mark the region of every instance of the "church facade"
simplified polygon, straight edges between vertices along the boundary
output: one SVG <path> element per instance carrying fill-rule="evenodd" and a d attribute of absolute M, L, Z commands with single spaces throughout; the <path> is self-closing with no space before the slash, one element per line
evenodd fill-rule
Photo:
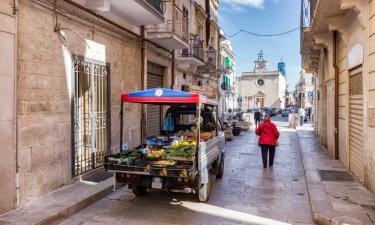
<path fill-rule="evenodd" d="M 267 62 L 268 61 L 264 60 L 262 51 L 259 52 L 258 58 L 255 62 L 254 68 L 252 72 L 243 72 L 241 76 L 237 78 L 237 88 L 239 95 L 237 99 L 239 108 L 243 110 L 254 108 L 260 108 L 264 107 L 275 108 L 284 108 L 286 103 L 286 92 L 287 88 L 286 81 L 285 62 L 280 62 L 278 65 L 278 70 L 273 71 L 269 71 L 267 67 Z"/>

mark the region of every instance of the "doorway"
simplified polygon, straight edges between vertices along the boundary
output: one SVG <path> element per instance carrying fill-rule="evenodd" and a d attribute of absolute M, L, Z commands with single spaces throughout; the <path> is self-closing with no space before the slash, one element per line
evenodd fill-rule
<path fill-rule="evenodd" d="M 363 144 L 364 140 L 363 127 L 363 92 L 362 65 L 349 71 L 349 135 L 349 169 L 360 181 L 364 182 L 364 148 Z"/>
<path fill-rule="evenodd" d="M 162 115 L 162 110 L 161 106 L 157 105 L 147 105 L 146 126 L 146 137 L 155 136 L 160 135 L 161 131 Z M 148 61 L 147 66 L 147 89 L 156 88 L 162 88 L 163 86 L 163 82 L 165 67 L 162 66 Z"/>
<path fill-rule="evenodd" d="M 72 156 L 72 172 L 73 176 L 78 176 L 104 165 L 104 158 L 110 147 L 110 134 L 108 125 L 110 124 L 109 99 L 109 74 L 108 65 L 98 62 L 79 57 L 73 57 L 73 85 L 72 118 L 73 140 L 72 145 L 73 149 Z"/>
<path fill-rule="evenodd" d="M 255 106 L 258 108 L 263 108 L 264 106 L 264 97 L 255 97 Z"/>

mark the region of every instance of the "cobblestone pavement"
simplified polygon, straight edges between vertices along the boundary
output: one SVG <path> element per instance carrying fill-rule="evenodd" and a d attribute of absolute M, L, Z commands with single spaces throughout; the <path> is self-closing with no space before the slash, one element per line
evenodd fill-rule
<path fill-rule="evenodd" d="M 245 224 L 275 225 L 282 224 L 312 224 L 311 210 L 305 180 L 297 138 L 295 130 L 290 130 L 284 127 L 285 122 L 277 122 L 280 127 L 281 133 L 280 146 L 277 150 L 274 167 L 263 169 L 261 162 L 261 156 L 254 131 L 243 132 L 240 137 L 235 137 L 233 141 L 227 143 L 225 172 L 222 180 L 215 180 L 210 199 L 207 203 L 199 203 L 193 194 L 171 193 L 164 193 L 157 191 L 151 191 L 144 196 L 136 199 L 129 189 L 121 189 L 78 213 L 61 224 L 67 225 L 74 224 L 90 225 L 109 224 L 133 224 L 138 225 L 151 224 L 155 225 L 162 224 Z"/>

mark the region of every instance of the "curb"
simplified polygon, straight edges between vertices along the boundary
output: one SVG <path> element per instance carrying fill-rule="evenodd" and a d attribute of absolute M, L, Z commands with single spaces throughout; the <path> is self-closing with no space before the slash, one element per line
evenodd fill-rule
<path fill-rule="evenodd" d="M 31 201 L 23 206 L 0 215 L 0 224 L 17 225 L 53 225 L 58 224 L 85 208 L 98 201 L 109 194 L 113 192 L 113 176 L 98 183 L 77 182 L 63 187 Z"/>
<path fill-rule="evenodd" d="M 301 160 L 303 167 L 303 171 L 304 171 L 306 187 L 307 189 L 310 202 L 311 212 L 313 218 L 313 222 L 318 225 L 338 225 L 338 223 L 334 223 L 336 222 L 332 219 L 323 215 L 319 213 L 314 211 L 314 207 L 312 203 L 310 187 L 309 187 L 306 175 L 306 169 L 303 155 L 302 148 L 300 141 L 300 138 L 298 134 L 298 130 L 296 130 L 296 134 L 297 138 L 298 146 L 300 153 Z"/>
<path fill-rule="evenodd" d="M 34 225 L 55 225 L 60 223 L 78 212 L 83 209 L 93 204 L 107 195 L 113 192 L 113 185 L 108 187 L 104 189 L 73 204 L 67 207 L 66 208 L 52 214 L 45 218 L 41 219 L 42 220 Z"/>
<path fill-rule="evenodd" d="M 318 209 L 316 205 L 314 205 L 311 196 L 312 196 L 311 189 L 306 176 L 307 172 L 306 171 L 305 162 L 302 151 L 302 147 L 300 142 L 300 138 L 297 131 L 296 133 L 297 137 L 298 146 L 301 154 L 301 160 L 303 167 L 304 174 L 306 178 L 305 180 L 309 198 L 310 199 L 311 213 L 312 211 L 313 220 L 314 224 L 321 225 L 361 225 L 365 224 L 363 222 L 351 217 L 348 217 L 344 215 L 339 215 L 329 216 L 330 212 L 322 214 L 322 209 Z"/>
<path fill-rule="evenodd" d="M 303 168 L 303 170 L 305 178 L 305 183 L 307 190 L 310 204 L 311 212 L 313 218 L 313 222 L 319 225 L 332 225 L 329 223 L 319 223 L 319 221 L 321 220 L 317 219 L 321 217 L 315 213 L 313 209 L 313 205 L 312 205 L 310 189 L 308 185 L 306 174 L 306 169 L 303 157 L 301 148 L 300 139 L 298 134 L 298 130 L 296 128 L 296 135 L 298 144 L 298 148 L 300 152 L 301 161 Z"/>

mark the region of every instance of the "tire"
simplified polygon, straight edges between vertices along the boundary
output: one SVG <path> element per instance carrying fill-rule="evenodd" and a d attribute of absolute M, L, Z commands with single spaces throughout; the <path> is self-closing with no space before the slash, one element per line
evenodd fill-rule
<path fill-rule="evenodd" d="M 223 177 L 224 173 L 224 156 L 222 156 L 220 161 L 220 165 L 219 163 L 218 168 L 216 176 L 217 179 L 221 179 Z"/>
<path fill-rule="evenodd" d="M 145 195 L 147 192 L 147 187 L 138 185 L 136 185 L 132 190 L 134 194 L 138 197 Z"/>
<path fill-rule="evenodd" d="M 207 202 L 209 200 L 211 189 L 211 181 L 209 177 L 208 182 L 208 183 L 202 185 L 200 189 L 199 190 L 198 189 L 197 196 L 200 202 Z"/>

